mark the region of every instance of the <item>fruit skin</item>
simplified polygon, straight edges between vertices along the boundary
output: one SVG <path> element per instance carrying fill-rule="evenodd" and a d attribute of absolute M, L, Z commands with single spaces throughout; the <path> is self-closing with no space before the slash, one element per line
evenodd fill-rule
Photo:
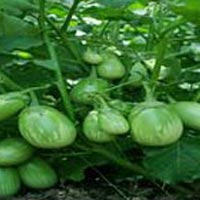
<path fill-rule="evenodd" d="M 99 125 L 99 112 L 95 110 L 93 111 L 91 111 L 86 117 L 83 124 L 83 131 L 85 136 L 91 141 L 99 143 L 109 142 L 113 140 L 114 138 L 113 136 L 109 134 L 102 130 L 101 129 Z"/>
<path fill-rule="evenodd" d="M 76 135 L 76 130 L 74 124 L 68 119 L 69 118 L 57 110 L 53 108 L 46 106 L 33 106 L 27 108 L 20 114 L 19 121 L 19 129 L 21 133 L 22 136 L 31 144 L 36 147 L 49 149 L 50 148 L 59 148 L 67 146 L 71 144 L 75 141 Z"/>
<path fill-rule="evenodd" d="M 184 124 L 189 127 L 198 130 L 200 130 L 200 104 L 196 102 L 186 101 L 181 101 L 183 102 L 178 102 L 171 105 L 172 107 L 176 112 L 181 119 Z"/>
<path fill-rule="evenodd" d="M 108 89 L 109 85 L 108 82 L 102 79 L 98 78 L 93 78 L 89 77 L 89 78 L 82 79 L 72 90 L 70 96 L 71 94 L 71 97 L 74 102 L 86 104 L 91 104 L 93 99 L 93 95 L 97 93 L 103 92 L 104 90 Z"/>
<path fill-rule="evenodd" d="M 33 155 L 34 149 L 30 144 L 23 139 L 21 138 L 7 138 L 9 139 L 5 139 L 0 142 L 0 166 L 7 166 L 16 165 L 26 161 L 27 160 Z"/>
<path fill-rule="evenodd" d="M 29 99 L 27 95 L 22 94 L 18 92 L 11 92 L 13 93 L 9 93 L 0 95 L 0 121 L 6 120 L 14 115 L 20 110 L 25 107 Z"/>
<path fill-rule="evenodd" d="M 54 169 L 45 161 L 39 158 L 36 157 L 34 158 L 28 162 L 18 167 L 18 169 L 22 182 L 27 186 L 31 188 L 38 189 L 44 189 L 49 188 L 53 186 L 57 183 L 58 179 L 57 175 Z"/>
<path fill-rule="evenodd" d="M 169 106 L 159 102 L 155 102 L 151 103 L 142 103 L 137 106 L 132 110 L 130 115 L 129 116 L 129 120 L 131 128 L 131 134 L 134 140 L 138 143 L 142 145 L 151 146 L 162 146 L 171 144 L 175 142 L 181 137 L 183 130 L 183 126 L 181 121 L 177 114 L 170 109 Z"/>
<path fill-rule="evenodd" d="M 18 192 L 20 188 L 21 184 L 19 175 L 16 169 L 14 168 L 5 168 L 1 167 L 0 170 L 0 198 L 4 198 L 12 196 Z"/>
<path fill-rule="evenodd" d="M 121 62 L 118 57 L 113 54 L 107 53 L 108 54 L 103 54 L 103 59 L 104 59 L 102 63 L 101 64 L 97 66 L 97 72 L 99 75 L 100 76 L 104 78 L 113 80 L 114 79 L 118 79 L 122 78 L 125 74 L 126 71 L 124 66 Z"/>
<path fill-rule="evenodd" d="M 91 64 L 96 65 L 102 62 L 103 61 L 103 57 L 101 55 L 89 48 L 85 51 L 87 52 L 84 52 L 83 56 L 83 60 L 88 63 Z"/>
<path fill-rule="evenodd" d="M 101 129 L 106 132 L 110 134 L 117 135 L 122 135 L 128 132 L 129 128 L 129 126 L 128 122 L 122 114 L 118 111 L 109 107 L 110 106 L 105 106 L 99 110 L 99 124 Z"/>

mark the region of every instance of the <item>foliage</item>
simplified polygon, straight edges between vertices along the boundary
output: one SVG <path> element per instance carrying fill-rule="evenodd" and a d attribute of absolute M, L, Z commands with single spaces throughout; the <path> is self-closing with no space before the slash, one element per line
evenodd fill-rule
<path fill-rule="evenodd" d="M 68 147 L 54 150 L 43 149 L 35 152 L 54 166 L 63 181 L 70 180 L 81 181 L 85 176 L 86 169 L 108 164 L 113 167 L 118 166 L 122 167 L 126 175 L 130 178 L 141 176 L 150 180 L 159 180 L 165 183 L 172 184 L 191 182 L 200 178 L 199 163 L 199 149 L 200 145 L 198 129 L 194 130 L 190 127 L 185 127 L 181 138 L 175 143 L 161 147 L 146 147 L 135 142 L 130 133 L 116 137 L 108 136 L 110 142 L 103 144 L 88 140 L 83 133 L 83 123 L 87 115 L 93 110 L 99 110 L 104 102 L 126 118 L 131 108 L 141 102 L 154 99 L 169 104 L 175 101 L 181 101 L 200 102 L 200 83 L 199 78 L 200 68 L 199 17 L 200 9 L 199 2 L 194 0 L 175 1 L 117 0 L 110 1 L 106 0 L 57 0 L 53 1 L 49 0 L 16 0 L 10 1 L 0 0 L 0 94 L 5 94 L 17 91 L 30 96 L 31 102 L 26 106 L 43 105 L 53 107 L 66 115 L 75 124 L 78 134 L 75 142 Z M 3 138 L 20 136 L 17 117 L 19 113 L 1 122 L 0 131 L 0 137 Z M 111 74 L 105 76 L 97 70 L 103 61 L 104 56 L 114 55 L 123 71 L 116 79 L 114 78 L 116 63 L 112 66 Z M 80 83 L 86 81 L 90 76 L 90 84 L 80 88 L 74 98 L 72 92 Z M 93 123 L 89 125 L 101 133 L 102 129 L 96 117 Z M 96 61 L 92 55 L 83 56 L 89 50 L 95 54 Z M 102 80 L 102 86 L 96 83 L 92 80 Z M 83 103 L 85 96 L 85 90 L 87 90 L 86 103 Z M 116 101 L 116 105 L 112 106 L 112 101 Z M 152 128 L 157 128 L 156 123 Z M 48 119 L 45 120 L 48 126 Z"/>

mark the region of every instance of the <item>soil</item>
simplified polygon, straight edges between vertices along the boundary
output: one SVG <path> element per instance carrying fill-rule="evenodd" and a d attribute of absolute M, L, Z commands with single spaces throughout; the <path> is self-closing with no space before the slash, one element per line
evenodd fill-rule
<path fill-rule="evenodd" d="M 11 199 L 12 200 L 200 200 L 200 196 L 194 193 L 187 193 L 179 191 L 174 190 L 174 189 L 162 186 L 157 183 L 151 183 L 147 181 L 143 180 L 136 183 L 129 181 L 124 181 L 120 183 L 116 184 L 104 182 L 98 178 L 94 180 L 86 180 L 80 183 L 76 183 L 70 182 L 63 184 L 55 188 L 50 189 L 41 191 L 27 190 L 21 191 L 20 195 Z"/>
<path fill-rule="evenodd" d="M 106 190 L 105 188 L 90 188 L 80 187 L 72 185 L 68 185 L 67 187 L 63 188 L 56 188 L 41 192 L 29 192 L 24 195 L 25 196 L 20 196 L 12 199 L 15 200 L 147 200 L 150 198 L 145 197 L 145 194 L 137 194 L 135 195 L 133 194 L 129 196 L 125 195 L 123 196 L 117 192 L 112 190 L 111 188 Z M 158 196 L 150 199 L 159 200 L 174 200 L 176 199 L 169 196 Z M 147 193 L 150 191 L 148 190 L 143 193 Z"/>

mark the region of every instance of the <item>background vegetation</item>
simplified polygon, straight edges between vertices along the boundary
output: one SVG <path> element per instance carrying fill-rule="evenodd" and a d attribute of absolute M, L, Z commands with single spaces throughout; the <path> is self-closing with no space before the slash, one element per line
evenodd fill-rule
<path fill-rule="evenodd" d="M 24 90 L 31 93 L 34 101 L 34 93 L 41 104 L 52 106 L 69 116 L 76 124 L 78 135 L 76 142 L 69 147 L 56 150 L 40 150 L 36 153 L 46 159 L 57 169 L 62 181 L 70 180 L 79 182 L 85 179 L 85 170 L 89 168 L 96 170 L 102 165 L 113 172 L 107 175 L 114 180 L 125 180 L 130 179 L 134 182 L 141 180 L 155 182 L 166 187 L 170 186 L 184 193 L 197 191 L 200 175 L 200 142 L 199 131 L 185 127 L 183 135 L 179 141 L 171 145 L 162 147 L 145 147 L 137 144 L 127 135 L 118 137 L 114 143 L 98 144 L 89 141 L 82 135 L 82 123 L 85 117 L 93 107 L 72 102 L 70 98 L 70 91 L 79 80 L 88 77 L 91 72 L 92 66 L 84 61 L 83 54 L 89 47 L 95 51 L 100 52 L 110 51 L 116 54 L 126 68 L 126 73 L 122 79 L 110 81 L 110 98 L 118 99 L 133 105 L 144 100 L 145 94 L 144 87 L 133 87 L 129 80 L 131 67 L 140 62 L 148 71 L 148 80 L 155 89 L 154 95 L 158 100 L 168 103 L 173 99 L 177 101 L 200 101 L 200 75 L 200 45 L 199 41 L 200 33 L 199 25 L 200 2 L 193 0 L 175 1 L 119 0 L 64 0 L 14 0 L 10 1 L 0 0 L 0 90 L 2 94 L 12 91 L 20 91 Z M 1 122 L 0 131 L 0 138 L 11 137 L 19 135 L 16 116 L 8 120 Z"/>

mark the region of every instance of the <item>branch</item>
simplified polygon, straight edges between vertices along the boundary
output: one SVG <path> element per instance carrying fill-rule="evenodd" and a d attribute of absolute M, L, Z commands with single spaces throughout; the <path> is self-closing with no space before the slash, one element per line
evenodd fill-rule
<path fill-rule="evenodd" d="M 92 146 L 94 147 L 88 147 L 84 145 L 81 145 L 77 143 L 74 145 L 79 149 L 84 151 L 88 151 L 91 152 L 96 153 L 103 156 L 109 160 L 115 163 L 123 168 L 127 169 L 133 172 L 133 173 L 145 176 L 147 179 L 149 176 L 149 175 L 147 171 L 142 167 L 139 165 L 135 163 L 130 162 L 130 161 L 125 158 L 121 158 L 121 157 L 113 153 L 111 152 L 113 151 L 109 151 L 105 148 L 100 148 L 94 145 Z"/>
<path fill-rule="evenodd" d="M 65 109 L 67 114 L 68 114 L 70 119 L 73 120 L 75 119 L 74 114 L 74 110 L 69 98 L 68 91 L 67 93 L 67 88 L 65 84 L 59 64 L 55 48 L 51 42 L 47 32 L 46 33 L 45 24 L 45 0 L 41 0 L 40 3 L 40 15 L 39 20 L 40 26 L 43 32 L 43 37 L 52 61 L 53 63 L 54 70 L 57 80 L 57 86 L 61 96 L 63 103 Z"/>
<path fill-rule="evenodd" d="M 165 53 L 166 51 L 168 38 L 163 38 L 158 45 L 157 53 L 157 57 L 155 65 L 153 69 L 151 84 L 151 88 L 153 93 L 154 93 L 157 85 L 157 81 L 158 81 L 161 68 L 162 63 L 164 59 Z"/>
<path fill-rule="evenodd" d="M 65 21 L 61 28 L 61 32 L 67 31 L 68 28 L 73 15 L 75 12 L 77 7 L 81 0 L 74 0 L 74 2 L 70 10 L 69 11 L 69 12 Z"/>
<path fill-rule="evenodd" d="M 62 41 L 65 47 L 65 49 L 66 47 L 68 51 L 69 50 L 75 58 L 76 59 L 76 63 L 80 64 L 81 66 L 85 67 L 85 66 L 82 61 L 80 56 L 74 49 L 70 44 L 68 39 L 67 41 L 67 39 L 65 33 L 60 31 L 60 29 L 58 29 L 55 25 L 49 18 L 45 16 L 45 20 L 52 28 L 60 38 Z"/>

